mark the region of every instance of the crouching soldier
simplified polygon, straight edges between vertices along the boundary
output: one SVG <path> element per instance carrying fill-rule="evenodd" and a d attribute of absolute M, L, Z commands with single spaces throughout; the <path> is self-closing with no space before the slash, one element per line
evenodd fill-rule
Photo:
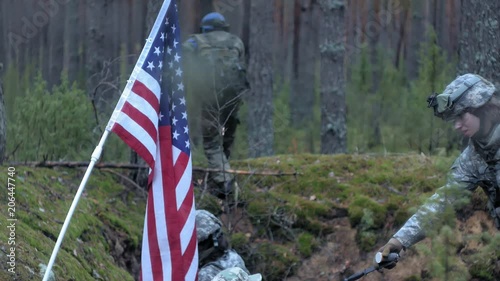
<path fill-rule="evenodd" d="M 198 281 L 211 281 L 217 274 L 226 269 L 237 267 L 241 269 L 248 276 L 249 272 L 245 265 L 245 263 L 239 254 L 232 249 L 229 249 L 228 243 L 222 230 L 222 222 L 213 214 L 205 210 L 196 210 L 196 221 L 198 245 L 199 264 Z"/>

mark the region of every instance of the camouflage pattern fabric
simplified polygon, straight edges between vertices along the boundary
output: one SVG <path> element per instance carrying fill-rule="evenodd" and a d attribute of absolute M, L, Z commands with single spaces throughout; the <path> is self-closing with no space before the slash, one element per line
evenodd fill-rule
<path fill-rule="evenodd" d="M 237 114 L 239 106 L 239 100 L 233 104 L 222 109 L 214 109 L 212 105 L 207 105 L 203 107 L 201 125 L 202 129 L 203 143 L 204 150 L 208 163 L 209 168 L 221 170 L 222 172 L 217 172 L 211 173 L 211 179 L 221 187 L 225 183 L 231 182 L 234 178 L 233 174 L 223 172 L 224 171 L 231 169 L 229 162 L 230 153 L 234 140 L 236 131 L 239 121 Z"/>
<path fill-rule="evenodd" d="M 447 120 L 451 119 L 459 115 L 468 108 L 478 108 L 480 107 L 490 100 L 493 94 L 496 90 L 495 86 L 489 81 L 478 75 L 469 73 L 461 76 L 459 76 L 446 87 L 442 94 L 437 96 L 438 104 L 438 112 L 437 116 Z M 449 99 L 455 93 L 467 89 L 454 103 L 453 106 L 449 107 L 451 102 Z M 480 80 L 468 89 L 467 83 L 478 79 Z"/>
<path fill-rule="evenodd" d="M 201 268 L 198 273 L 198 281 L 210 281 L 220 272 L 224 270 L 229 268 L 236 267 L 241 268 L 244 272 L 249 273 L 241 256 L 233 250 L 227 250 L 224 255 L 217 260 L 213 262 L 208 263 Z"/>
<path fill-rule="evenodd" d="M 500 125 L 497 125 L 489 135 L 488 139 L 480 141 L 472 139 L 464 150 L 455 161 L 450 170 L 446 184 L 438 189 L 428 202 L 423 205 L 404 225 L 393 237 L 399 240 L 404 247 L 409 247 L 421 240 L 425 237 L 426 229 L 426 225 L 432 224 L 435 217 L 440 215 L 448 204 L 452 204 L 463 197 L 468 197 L 479 185 L 483 189 L 488 197 L 488 207 L 498 229 L 500 229 L 500 219 L 494 209 L 500 207 L 500 192 L 499 188 L 500 182 Z M 488 164 L 482 155 L 492 155 L 493 164 Z M 479 99 L 473 99 L 475 103 Z"/>
<path fill-rule="evenodd" d="M 222 227 L 222 223 L 216 216 L 209 212 L 205 210 L 196 210 L 196 226 L 197 238 L 198 242 L 206 240 L 210 235 L 214 233 Z"/>
<path fill-rule="evenodd" d="M 198 101 L 202 103 L 201 114 L 201 126 L 204 149 L 209 168 L 222 171 L 210 173 L 210 181 L 216 183 L 211 188 L 216 188 L 218 192 L 224 195 L 230 192 L 231 184 L 234 180 L 234 176 L 223 171 L 230 169 L 229 158 L 232 145 L 234 141 L 236 129 L 239 123 L 238 114 L 242 95 L 247 87 L 246 76 L 245 53 L 244 45 L 240 38 L 225 31 L 218 30 L 211 32 L 191 35 L 183 44 L 186 62 L 187 91 Z M 206 53 L 210 55 L 210 64 L 202 55 Z"/>
<path fill-rule="evenodd" d="M 262 278 L 261 274 L 256 274 L 250 275 L 240 268 L 236 267 L 226 269 L 217 274 L 212 280 L 213 281 L 260 281 L 263 279 Z"/>

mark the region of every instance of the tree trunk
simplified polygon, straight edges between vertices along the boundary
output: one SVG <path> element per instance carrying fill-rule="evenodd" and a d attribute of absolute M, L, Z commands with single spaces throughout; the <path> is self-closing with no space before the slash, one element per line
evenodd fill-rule
<path fill-rule="evenodd" d="M 197 4 L 197 0 L 183 0 L 178 2 L 179 8 L 179 17 L 181 28 L 181 41 L 184 42 L 190 34 L 199 32 L 200 18 L 201 20 L 200 12 L 200 8 Z"/>
<path fill-rule="evenodd" d="M 326 154 L 343 153 L 347 152 L 346 104 L 345 99 L 345 76 L 344 72 L 345 36 L 345 21 L 344 19 L 346 2 L 337 0 L 319 0 L 320 6 L 322 12 L 321 19 L 321 23 L 319 29 L 321 41 L 320 45 L 321 77 L 321 153 Z"/>
<path fill-rule="evenodd" d="M 7 62 L 6 59 L 6 51 L 9 50 L 5 47 L 8 47 L 8 39 L 7 37 L 5 23 L 6 25 L 5 18 L 7 13 L 5 13 L 4 9 L 5 1 L 1 3 L 0 4 L 0 14 L 2 18 L 0 20 L 0 26 L 1 24 L 2 28 L 0 28 L 0 64 L 4 64 Z"/>
<path fill-rule="evenodd" d="M 411 11 L 410 22 L 411 20 L 410 29 L 410 33 L 408 37 L 409 41 L 409 47 L 405 59 L 407 70 L 407 74 L 409 77 L 409 79 L 414 79 L 418 77 L 419 61 L 419 50 L 421 49 L 421 45 L 425 38 L 426 28 L 425 20 L 424 3 L 419 1 L 412 1 L 410 11 Z"/>
<path fill-rule="evenodd" d="M 142 0 L 132 0 L 132 6 L 130 10 L 130 20 L 128 21 L 130 33 L 129 36 L 130 40 L 129 45 L 129 51 L 137 56 L 130 59 L 133 63 L 135 63 L 144 45 L 145 39 L 149 34 L 149 30 L 145 32 L 147 24 L 146 22 L 147 20 L 145 15 L 147 14 L 147 2 Z"/>
<path fill-rule="evenodd" d="M 103 70 L 104 66 L 105 40 L 103 23 L 104 19 L 104 10 L 103 1 L 97 0 L 87 0 L 86 15 L 86 28 L 87 32 L 86 36 L 87 42 L 86 50 L 87 84 L 87 92 L 98 104 L 98 109 L 100 109 L 99 104 L 100 98 L 103 90 L 96 87 L 104 80 L 105 73 Z"/>
<path fill-rule="evenodd" d="M 248 127 L 249 157 L 253 157 L 268 156 L 273 154 L 274 131 L 273 124 L 273 81 L 272 50 L 269 46 L 273 40 L 275 32 L 275 28 L 273 22 L 273 13 L 274 1 L 262 0 L 252 0 L 250 10 L 250 43 L 249 47 L 251 54 L 249 59 L 248 78 L 251 88 L 247 94 L 248 116 Z"/>
<path fill-rule="evenodd" d="M 214 1 L 212 0 L 200 0 L 200 5 L 201 17 L 202 17 L 211 12 L 215 12 L 214 5 Z M 223 1 L 219 1 L 217 2 L 222 2 Z M 217 3 L 219 4 L 221 3 Z"/>
<path fill-rule="evenodd" d="M 316 37 L 316 24 L 314 15 L 315 0 L 296 0 L 295 13 L 296 19 L 294 45 L 295 50 L 292 79 L 292 86 L 290 98 L 290 102 L 291 124 L 296 128 L 303 128 L 309 126 L 313 119 L 313 110 L 315 98 L 314 86 L 315 84 L 315 75 L 316 51 L 317 46 Z"/>
<path fill-rule="evenodd" d="M 149 0 L 148 3 L 146 21 L 146 33 L 148 36 L 156 19 L 163 3 L 163 0 Z"/>
<path fill-rule="evenodd" d="M 79 23 L 79 12 L 78 10 L 79 6 L 77 1 L 70 1 L 66 6 L 66 15 L 64 27 L 64 41 L 63 64 L 63 70 L 66 74 L 70 82 L 76 81 L 79 70 L 78 66 L 79 64 L 79 57 L 80 39 L 79 32 L 80 28 Z"/>
<path fill-rule="evenodd" d="M 247 54 L 246 59 L 246 63 L 248 66 L 249 60 L 250 55 L 251 57 L 251 51 L 253 51 L 249 48 L 250 44 L 249 42 L 250 40 L 250 14 L 251 0 L 241 0 L 243 1 L 242 5 L 244 6 L 243 9 L 244 9 L 243 22 L 244 22 L 242 30 L 242 38 L 241 38 L 243 42 L 245 47 L 247 47 L 246 54 Z"/>
<path fill-rule="evenodd" d="M 48 40 L 47 45 L 48 57 L 46 62 L 48 66 L 48 72 L 45 76 L 49 90 L 55 85 L 60 84 L 60 80 L 63 69 L 64 46 L 65 42 L 60 38 L 64 38 L 64 32 L 65 26 L 60 23 L 65 22 L 65 6 L 58 4 L 55 0 L 54 2 L 48 1 L 44 9 L 49 17 L 49 21 L 47 27 L 47 36 Z"/>
<path fill-rule="evenodd" d="M 469 73 L 475 73 L 481 75 L 494 83 L 499 87 L 500 79 L 500 64 L 498 64 L 498 60 L 500 53 L 500 32 L 499 28 L 500 16 L 498 12 L 500 8 L 500 2 L 495 0 L 476 1 L 472 0 L 463 0 L 461 8 L 462 13 L 459 52 L 459 74 Z"/>
<path fill-rule="evenodd" d="M 3 65 L 4 64 L 0 63 L 0 165 L 3 163 L 5 155 L 6 147 L 6 116 L 4 100 L 3 88 L 2 79 L 3 69 Z"/>

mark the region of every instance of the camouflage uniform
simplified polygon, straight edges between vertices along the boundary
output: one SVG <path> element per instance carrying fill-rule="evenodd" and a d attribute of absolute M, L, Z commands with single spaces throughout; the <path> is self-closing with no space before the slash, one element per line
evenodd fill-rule
<path fill-rule="evenodd" d="M 234 250 L 226 249 L 220 254 L 200 245 L 208 240 L 213 238 L 214 234 L 221 230 L 222 224 L 218 218 L 206 210 L 196 210 L 196 216 L 197 238 L 198 240 L 200 261 L 198 275 L 198 281 L 210 281 L 220 272 L 226 269 L 236 267 L 240 268 L 244 272 L 248 274 L 248 271 L 242 258 Z M 204 254 L 215 255 L 214 257 L 210 257 Z M 214 240 L 214 244 L 218 242 Z"/>
<path fill-rule="evenodd" d="M 234 267 L 222 271 L 215 276 L 212 280 L 213 281 L 261 281 L 263 277 L 259 274 L 248 275 L 245 271 L 238 267 Z"/>
<path fill-rule="evenodd" d="M 223 30 L 215 30 L 210 32 L 191 35 L 183 44 L 183 49 L 185 56 L 188 81 L 186 87 L 193 95 L 196 100 L 202 103 L 201 114 L 201 124 L 204 150 L 207 158 L 209 167 L 218 170 L 229 170 L 230 166 L 228 161 L 231 147 L 234 141 L 236 129 L 239 122 L 237 115 L 241 100 L 242 93 L 247 89 L 244 45 L 240 38 Z M 211 179 L 218 189 L 222 189 L 225 193 L 234 180 L 234 175 L 222 172 L 211 173 Z M 209 63 L 199 55 L 208 49 L 218 51 L 223 54 L 224 58 L 209 59 Z M 235 62 L 224 59 L 227 58 L 237 58 Z M 222 68 L 232 68 L 224 74 Z M 223 65 L 228 63 L 232 65 Z"/>
<path fill-rule="evenodd" d="M 488 197 L 488 205 L 491 215 L 494 219 L 496 226 L 500 230 L 500 124 L 496 124 L 486 136 L 479 139 L 471 138 L 468 145 L 455 161 L 450 170 L 446 184 L 437 190 L 430 200 L 419 209 L 393 237 L 399 240 L 404 247 L 409 247 L 425 237 L 425 222 L 440 214 L 448 204 L 452 204 L 464 196 L 468 196 L 480 185 Z M 428 104 L 434 107 L 436 115 L 446 120 L 458 116 L 469 108 L 476 109 L 487 103 L 496 92 L 495 86 L 491 83 L 478 75 L 466 74 L 459 77 L 449 84 L 441 95 L 433 97 L 442 99 Z M 451 99 L 447 101 L 447 97 L 455 94 L 455 102 Z M 462 96 L 456 95 L 463 91 Z"/>
<path fill-rule="evenodd" d="M 241 268 L 245 273 L 249 273 L 242 258 L 233 250 L 227 250 L 223 256 L 217 260 L 213 262 L 208 263 L 201 268 L 198 273 L 198 281 L 209 281 L 213 279 L 218 273 L 224 270 L 229 268 L 236 267 Z"/>

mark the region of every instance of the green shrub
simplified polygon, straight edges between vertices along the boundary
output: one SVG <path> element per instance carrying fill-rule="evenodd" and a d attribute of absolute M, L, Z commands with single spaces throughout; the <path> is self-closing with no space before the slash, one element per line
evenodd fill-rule
<path fill-rule="evenodd" d="M 35 80 L 33 86 L 21 97 L 16 100 L 17 110 L 13 113 L 14 118 L 8 122 L 8 152 L 16 150 L 12 160 L 23 161 L 46 160 L 88 160 L 97 142 L 97 136 L 93 133 L 96 128 L 91 104 L 83 90 L 70 86 L 67 80 L 63 77 L 62 84 L 53 88 L 51 93 L 47 89 L 46 83 L 39 74 Z"/>

